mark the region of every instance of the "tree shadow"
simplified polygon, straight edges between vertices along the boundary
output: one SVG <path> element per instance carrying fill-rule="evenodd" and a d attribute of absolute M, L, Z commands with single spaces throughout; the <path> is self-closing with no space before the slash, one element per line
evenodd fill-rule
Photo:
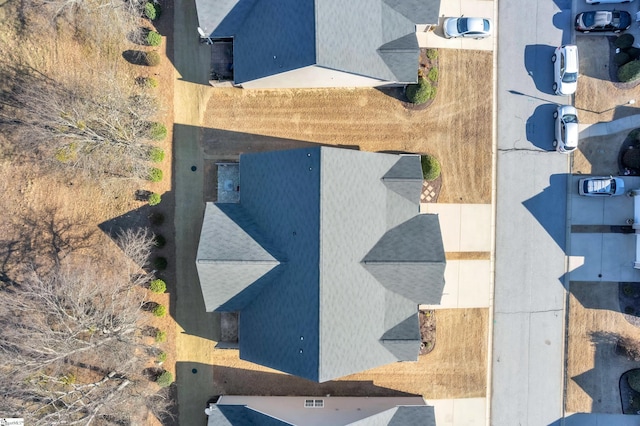
<path fill-rule="evenodd" d="M 145 51 L 128 49 L 130 50 L 125 50 L 122 54 L 122 56 L 125 60 L 134 65 L 147 66 L 147 56 Z"/>

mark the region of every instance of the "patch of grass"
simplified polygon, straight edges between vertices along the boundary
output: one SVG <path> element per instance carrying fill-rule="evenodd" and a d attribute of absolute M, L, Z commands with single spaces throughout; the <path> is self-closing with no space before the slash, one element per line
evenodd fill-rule
<path fill-rule="evenodd" d="M 437 68 L 431 68 L 427 76 L 432 82 L 437 82 L 437 81 L 439 77 L 439 72 Z"/>
<path fill-rule="evenodd" d="M 157 343 L 161 343 L 166 342 L 167 338 L 167 334 L 166 331 L 158 330 L 156 333 L 155 338 L 155 342 Z"/>
<path fill-rule="evenodd" d="M 426 56 L 431 60 L 437 59 L 438 57 L 438 50 L 436 49 L 428 49 L 426 52 Z"/>

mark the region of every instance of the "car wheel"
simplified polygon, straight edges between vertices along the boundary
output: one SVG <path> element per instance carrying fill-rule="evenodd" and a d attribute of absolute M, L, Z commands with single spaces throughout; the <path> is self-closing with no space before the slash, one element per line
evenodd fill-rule
<path fill-rule="evenodd" d="M 552 144 L 555 149 L 557 146 L 557 140 L 554 140 Z"/>
<path fill-rule="evenodd" d="M 551 58 L 551 60 L 554 64 L 556 61 L 556 54 L 553 54 Z"/>
<path fill-rule="evenodd" d="M 558 117 L 558 113 L 556 110 L 553 114 L 553 118 L 556 119 Z"/>
<path fill-rule="evenodd" d="M 553 88 L 553 91 L 557 93 L 557 83 L 553 83 L 552 90 Z"/>

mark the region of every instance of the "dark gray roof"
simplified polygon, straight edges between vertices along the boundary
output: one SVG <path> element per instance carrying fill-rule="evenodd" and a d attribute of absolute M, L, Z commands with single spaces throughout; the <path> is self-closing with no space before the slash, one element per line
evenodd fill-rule
<path fill-rule="evenodd" d="M 212 410 L 209 416 L 208 424 L 214 424 L 217 426 L 291 426 L 291 424 L 274 418 L 274 417 L 258 412 L 244 405 L 221 405 L 216 405 L 216 409 Z"/>
<path fill-rule="evenodd" d="M 349 426 L 436 426 L 434 406 L 398 406 L 375 415 L 349 424 Z"/>
<path fill-rule="evenodd" d="M 237 84 L 312 65 L 391 82 L 416 82 L 417 76 L 419 49 L 415 32 L 415 24 L 437 24 L 440 0 L 224 0 L 217 2 L 210 0 L 196 0 L 200 26 L 214 38 L 234 37 L 234 79 Z"/>
<path fill-rule="evenodd" d="M 204 268 L 214 263 L 204 257 L 206 253 L 215 252 L 209 245 L 219 245 L 218 251 L 226 251 L 225 246 L 232 243 L 222 235 L 228 230 L 245 237 L 232 226 L 218 226 L 219 214 L 213 215 L 217 206 L 208 205 L 198 255 L 198 269 L 204 295 L 223 286 L 224 300 L 231 289 L 245 289 L 219 309 L 241 305 L 239 342 L 241 358 L 313 380 L 324 381 L 396 361 L 417 358 L 420 340 L 416 312 L 419 303 L 437 303 L 443 286 L 444 254 L 437 215 L 419 215 L 419 192 L 412 201 L 386 185 L 392 177 L 410 177 L 422 172 L 419 157 L 371 153 L 325 147 L 242 155 L 240 161 L 241 213 L 233 216 L 252 227 L 261 244 L 249 245 L 248 256 L 233 248 L 237 261 L 229 263 L 239 269 L 250 269 L 252 275 L 259 267 L 274 266 L 267 274 L 251 285 L 243 272 L 221 274 Z M 281 260 L 277 266 L 268 256 Z M 210 234 L 209 229 L 219 230 L 220 234 Z M 258 268 L 250 266 L 257 257 Z M 222 220 L 234 220 L 227 214 Z"/>

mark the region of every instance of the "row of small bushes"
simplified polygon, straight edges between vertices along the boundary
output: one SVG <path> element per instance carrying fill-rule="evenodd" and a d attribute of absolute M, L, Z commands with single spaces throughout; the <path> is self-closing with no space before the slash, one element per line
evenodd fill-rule
<path fill-rule="evenodd" d="M 619 67 L 617 73 L 619 82 L 629 82 L 634 81 L 640 78 L 640 61 L 637 60 L 640 58 L 640 49 L 633 47 L 634 39 L 634 35 L 626 33 L 618 37 L 614 42 L 614 46 L 620 50 L 614 55 L 613 62 Z"/>

